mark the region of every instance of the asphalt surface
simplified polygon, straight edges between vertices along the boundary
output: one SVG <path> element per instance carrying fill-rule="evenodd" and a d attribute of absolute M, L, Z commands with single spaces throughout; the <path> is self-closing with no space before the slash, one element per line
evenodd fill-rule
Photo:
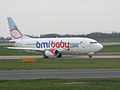
<path fill-rule="evenodd" d="M 97 55 L 120 55 L 120 52 L 99 52 L 97 53 L 95 54 Z"/>
<path fill-rule="evenodd" d="M 120 45 L 120 42 L 100 42 L 103 46 L 110 45 Z"/>
<path fill-rule="evenodd" d="M 77 78 L 75 79 L 80 78 L 120 78 L 120 69 L 76 69 L 78 70 L 74 69 L 76 70 L 14 70 L 10 71 L 8 70 L 3 71 L 5 70 L 0 70 L 0 80 L 12 80 L 27 79 L 41 79 L 46 78 L 44 79 L 49 78 L 64 78 L 62 79 L 67 78 L 65 79 L 73 78 Z"/>
<path fill-rule="evenodd" d="M 45 78 L 43 79 L 50 78 L 64 78 L 62 79 L 67 78 L 65 79 L 72 78 L 77 78 L 75 79 L 80 78 L 120 78 L 120 69 L 74 69 L 72 70 L 0 70 L 0 80 L 12 80 L 27 79 L 41 79 Z M 42 56 L 0 56 L 1 61 L 3 59 L 21 59 L 27 57 L 38 58 L 42 58 Z M 96 55 L 98 56 L 93 56 L 93 58 L 120 58 L 120 55 Z M 63 58 L 88 58 L 88 56 L 84 55 L 86 56 L 80 55 L 63 55 Z"/>

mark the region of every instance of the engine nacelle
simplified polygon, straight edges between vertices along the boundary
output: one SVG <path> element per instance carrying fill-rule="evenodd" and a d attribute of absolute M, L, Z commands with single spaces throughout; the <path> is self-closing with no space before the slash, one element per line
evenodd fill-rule
<path fill-rule="evenodd" d="M 55 49 L 50 49 L 45 51 L 45 56 L 55 56 L 59 55 L 59 51 Z"/>

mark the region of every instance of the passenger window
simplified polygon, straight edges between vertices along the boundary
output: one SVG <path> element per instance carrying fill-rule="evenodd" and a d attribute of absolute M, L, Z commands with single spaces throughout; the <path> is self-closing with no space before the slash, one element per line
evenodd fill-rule
<path fill-rule="evenodd" d="M 90 44 L 94 44 L 98 42 L 90 42 Z"/>

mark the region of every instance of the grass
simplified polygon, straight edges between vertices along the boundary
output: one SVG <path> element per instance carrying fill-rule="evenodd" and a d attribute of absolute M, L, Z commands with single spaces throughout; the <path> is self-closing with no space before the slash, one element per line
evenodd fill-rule
<path fill-rule="evenodd" d="M 107 45 L 109 46 L 104 46 L 104 48 L 99 52 L 120 52 L 120 45 Z"/>
<path fill-rule="evenodd" d="M 82 58 L 78 59 L 77 57 L 77 59 L 63 58 L 59 59 L 61 58 L 57 59 L 59 58 L 50 58 L 48 59 L 37 59 L 37 61 L 32 63 L 25 63 L 21 61 L 23 60 L 0 60 L 0 70 L 31 70 L 38 69 L 36 70 L 41 69 L 107 69 L 116 68 L 120 68 L 120 59 L 118 58 L 105 58 L 107 59 L 101 58 L 95 58 L 91 59 L 87 58 Z"/>
<path fill-rule="evenodd" d="M 46 79 L 30 80 L 0 80 L 0 90 L 114 90 L 112 89 L 116 90 L 120 90 L 120 78 L 114 78 L 109 79 Z"/>
<path fill-rule="evenodd" d="M 120 38 L 110 38 L 106 39 L 96 39 L 97 41 L 102 42 L 120 42 Z"/>
<path fill-rule="evenodd" d="M 0 40 L 0 43 L 9 43 L 9 40 Z"/>
<path fill-rule="evenodd" d="M 6 56 L 15 55 L 13 56 L 20 55 L 18 56 L 27 55 L 40 55 L 40 54 L 32 52 L 30 52 L 22 50 L 16 50 L 4 48 L 0 48 L 0 56 Z"/>

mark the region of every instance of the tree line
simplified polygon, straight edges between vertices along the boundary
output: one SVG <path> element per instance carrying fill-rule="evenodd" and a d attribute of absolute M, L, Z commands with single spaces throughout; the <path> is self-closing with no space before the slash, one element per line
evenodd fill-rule
<path fill-rule="evenodd" d="M 42 38 L 49 38 L 62 37 L 84 37 L 96 39 L 105 39 L 116 38 L 120 38 L 120 33 L 115 32 L 109 33 L 95 32 L 94 33 L 86 34 L 80 34 L 76 35 L 72 34 L 67 34 L 63 35 L 59 34 L 43 34 L 39 36 Z"/>
<path fill-rule="evenodd" d="M 56 33 L 50 34 L 41 34 L 40 36 L 36 36 L 32 35 L 33 36 L 29 35 L 26 35 L 33 38 L 54 38 L 67 37 L 84 37 L 96 39 L 109 39 L 114 38 L 112 39 L 116 38 L 120 38 L 120 32 L 104 33 L 100 32 L 92 32 L 94 33 L 84 34 L 77 34 L 79 35 L 71 34 L 67 34 L 61 35 L 63 34 L 54 34 Z M 10 40 L 10 37 L 0 37 L 0 40 Z"/>

